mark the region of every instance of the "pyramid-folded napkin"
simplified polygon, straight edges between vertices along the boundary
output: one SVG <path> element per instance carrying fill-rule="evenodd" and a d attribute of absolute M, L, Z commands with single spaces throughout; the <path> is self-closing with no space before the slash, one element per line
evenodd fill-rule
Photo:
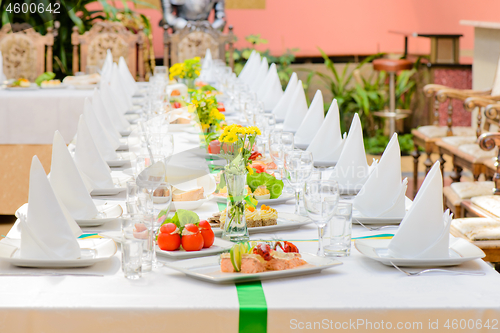
<path fill-rule="evenodd" d="M 102 82 L 100 87 L 101 93 L 101 100 L 108 115 L 112 121 L 115 127 L 119 132 L 129 130 L 130 124 L 125 117 L 123 113 L 119 111 L 115 101 L 118 97 L 114 96 L 114 93 L 110 90 L 109 84 L 104 84 Z"/>
<path fill-rule="evenodd" d="M 108 165 L 100 154 L 98 149 L 91 135 L 84 118 L 82 114 L 79 120 L 77 134 L 78 139 L 76 145 L 74 159 L 80 173 L 91 185 L 93 189 L 113 188 L 114 184 L 111 176 L 110 169 Z"/>
<path fill-rule="evenodd" d="M 443 186 L 439 160 L 433 166 L 427 175 L 415 198 L 411 207 L 406 214 L 389 245 L 389 255 L 396 258 L 449 258 L 449 233 L 452 217 L 448 209 L 443 214 Z"/>
<path fill-rule="evenodd" d="M 120 142 L 109 136 L 107 132 L 99 121 L 92 108 L 92 104 L 89 98 L 85 98 L 84 105 L 84 109 L 83 116 L 86 122 L 87 126 L 94 141 L 102 157 L 106 160 L 115 160 L 119 157 L 117 157 L 116 149 L 120 146 Z"/>
<path fill-rule="evenodd" d="M 87 189 L 75 163 L 68 150 L 60 133 L 57 130 L 54 135 L 52 151 L 51 171 L 49 177 L 50 183 L 56 195 L 66 208 L 74 219 L 92 219 L 99 213 Z"/>
<path fill-rule="evenodd" d="M 106 56 L 102 67 L 100 75 L 101 75 L 101 80 L 106 79 L 104 80 L 109 80 L 111 76 L 112 67 L 113 61 L 113 57 L 110 49 L 107 49 L 106 54 Z"/>
<path fill-rule="evenodd" d="M 110 84 L 110 89 L 114 92 L 115 96 L 119 97 L 115 102 L 118 106 L 120 111 L 121 109 L 124 114 L 125 113 L 133 108 L 132 104 L 131 95 L 129 95 L 124 85 L 125 82 L 120 73 L 117 64 L 113 62 L 112 70 L 112 74 Z"/>
<path fill-rule="evenodd" d="M 261 62 L 256 72 L 254 77 L 250 83 L 250 89 L 255 92 L 257 92 L 259 88 L 263 83 L 269 69 L 268 61 L 266 57 L 263 57 Z"/>
<path fill-rule="evenodd" d="M 116 129 L 114 124 L 105 108 L 102 99 L 101 94 L 98 89 L 94 89 L 92 100 L 92 109 L 96 115 L 103 127 L 107 132 L 109 136 L 119 143 L 122 137 L 118 130 Z"/>
<path fill-rule="evenodd" d="M 334 99 L 331 104 L 327 114 L 319 129 L 312 140 L 307 149 L 307 151 L 311 152 L 315 161 L 321 161 L 335 163 L 338 161 L 344 144 L 341 134 L 339 109 L 336 99 Z"/>
<path fill-rule="evenodd" d="M 138 89 L 137 84 L 129 69 L 127 64 L 124 58 L 120 57 L 118 65 L 119 70 L 121 75 L 125 82 L 129 96 L 133 96 L 134 94 Z"/>
<path fill-rule="evenodd" d="M 320 128 L 324 120 L 324 110 L 323 97 L 321 91 L 318 89 L 305 116 L 302 122 L 296 132 L 294 138 L 296 144 L 309 145 L 312 141 Z"/>
<path fill-rule="evenodd" d="M 405 205 L 405 196 L 407 185 L 407 179 L 401 180 L 401 163 L 400 148 L 396 132 L 388 144 L 380 160 L 355 198 L 354 197 L 353 207 L 367 217 L 384 217 L 403 218 L 406 212 Z"/>
<path fill-rule="evenodd" d="M 286 131 L 296 132 L 300 126 L 304 119 L 308 111 L 308 108 L 306 99 L 305 94 L 301 80 L 299 80 L 296 87 L 292 98 L 288 107 L 288 112 L 287 110 L 283 126 L 283 130 Z"/>
<path fill-rule="evenodd" d="M 283 92 L 280 79 L 277 71 L 276 66 L 273 62 L 270 67 L 263 84 L 258 92 L 258 96 L 259 100 L 263 102 L 265 110 L 273 110 L 280 100 L 283 95 Z"/>
<path fill-rule="evenodd" d="M 296 73 L 293 73 L 288 83 L 284 93 L 280 99 L 277 105 L 274 107 L 272 112 L 275 116 L 277 121 L 284 121 L 296 88 L 298 83 L 298 77 Z"/>
<path fill-rule="evenodd" d="M 254 77 L 255 73 L 257 70 L 260 64 L 261 60 L 259 53 L 257 53 L 254 49 L 244 66 L 238 77 L 239 80 L 247 84 L 250 84 Z"/>
<path fill-rule="evenodd" d="M 200 74 L 199 76 L 200 80 L 210 82 L 208 81 L 213 81 L 213 61 L 210 49 L 207 48 L 203 61 Z"/>
<path fill-rule="evenodd" d="M 358 114 L 355 113 L 341 154 L 337 163 L 330 177 L 331 180 L 336 180 L 341 188 L 348 190 L 359 190 L 367 179 L 372 169 L 368 166 L 363 142 L 363 136 L 361 124 Z"/>
<path fill-rule="evenodd" d="M 81 254 L 77 239 L 81 232 L 75 221 L 65 213 L 50 184 L 43 168 L 37 156 L 34 156 L 31 164 L 29 184 L 29 195 L 26 219 L 23 217 L 20 218 L 21 232 L 21 237 L 20 254 L 21 258 L 32 259 L 66 260 L 79 258 Z"/>

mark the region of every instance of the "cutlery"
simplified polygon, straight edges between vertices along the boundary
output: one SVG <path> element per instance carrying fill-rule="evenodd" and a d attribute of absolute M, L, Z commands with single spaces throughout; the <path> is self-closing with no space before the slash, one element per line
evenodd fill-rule
<path fill-rule="evenodd" d="M 353 217 L 352 219 L 354 220 L 363 227 L 371 231 L 375 231 L 386 228 L 396 228 L 399 226 L 393 225 L 386 226 L 374 227 L 369 227 L 360 222 L 359 220 Z"/>
<path fill-rule="evenodd" d="M 399 271 L 407 275 L 408 276 L 418 276 L 425 273 L 432 272 L 438 272 L 455 274 L 460 275 L 469 275 L 478 276 L 485 275 L 485 272 L 460 271 L 441 269 L 427 269 L 416 272 L 409 272 L 404 270 L 397 266 L 391 261 L 389 262 Z"/>

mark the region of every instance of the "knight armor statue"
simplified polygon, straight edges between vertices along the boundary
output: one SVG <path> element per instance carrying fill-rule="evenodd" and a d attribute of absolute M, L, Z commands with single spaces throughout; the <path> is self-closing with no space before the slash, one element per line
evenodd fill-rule
<path fill-rule="evenodd" d="M 162 0 L 163 14 L 163 24 L 166 24 L 176 30 L 181 30 L 187 25 L 188 21 L 207 21 L 212 10 L 215 10 L 214 21 L 211 26 L 215 29 L 223 30 L 226 22 L 225 19 L 225 0 Z"/>

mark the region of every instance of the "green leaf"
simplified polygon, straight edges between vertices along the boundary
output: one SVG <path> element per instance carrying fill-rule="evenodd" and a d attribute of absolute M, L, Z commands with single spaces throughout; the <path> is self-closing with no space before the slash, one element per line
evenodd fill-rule
<path fill-rule="evenodd" d="M 35 83 L 39 86 L 41 86 L 41 84 L 44 80 L 45 81 L 51 80 L 55 78 L 55 73 L 51 72 L 46 72 L 40 75 L 36 78 Z"/>
<path fill-rule="evenodd" d="M 277 179 L 273 176 L 264 172 L 258 174 L 254 168 L 253 174 L 247 174 L 247 183 L 253 192 L 258 188 L 256 187 L 265 185 L 270 192 L 270 199 L 274 199 L 278 198 L 281 194 L 283 189 L 283 181 Z"/>

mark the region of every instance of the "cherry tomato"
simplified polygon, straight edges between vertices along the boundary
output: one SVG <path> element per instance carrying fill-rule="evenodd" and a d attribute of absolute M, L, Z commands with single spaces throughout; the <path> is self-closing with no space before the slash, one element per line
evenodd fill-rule
<path fill-rule="evenodd" d="M 158 245 L 161 250 L 170 251 L 174 251 L 179 249 L 181 243 L 181 239 L 180 235 L 177 230 L 177 226 L 172 223 L 168 223 L 161 226 L 157 241 Z"/>
<path fill-rule="evenodd" d="M 266 170 L 265 166 L 258 164 L 254 165 L 251 166 L 251 167 L 256 170 L 257 173 L 261 173 L 266 171 Z"/>
<path fill-rule="evenodd" d="M 182 234 L 181 243 L 184 250 L 189 251 L 198 251 L 202 249 L 204 245 L 204 239 L 200 232 L 197 226 L 193 224 L 187 224 L 184 229 Z"/>
<path fill-rule="evenodd" d="M 174 102 L 173 106 L 176 110 L 177 109 L 182 107 L 180 102 Z"/>
<path fill-rule="evenodd" d="M 213 231 L 208 221 L 204 220 L 201 220 L 199 224 L 201 234 L 204 240 L 204 248 L 208 248 L 212 246 L 213 245 L 215 236 Z"/>
<path fill-rule="evenodd" d="M 219 102 L 218 101 L 218 106 L 217 108 L 219 112 L 225 112 L 226 110 L 223 103 Z"/>

